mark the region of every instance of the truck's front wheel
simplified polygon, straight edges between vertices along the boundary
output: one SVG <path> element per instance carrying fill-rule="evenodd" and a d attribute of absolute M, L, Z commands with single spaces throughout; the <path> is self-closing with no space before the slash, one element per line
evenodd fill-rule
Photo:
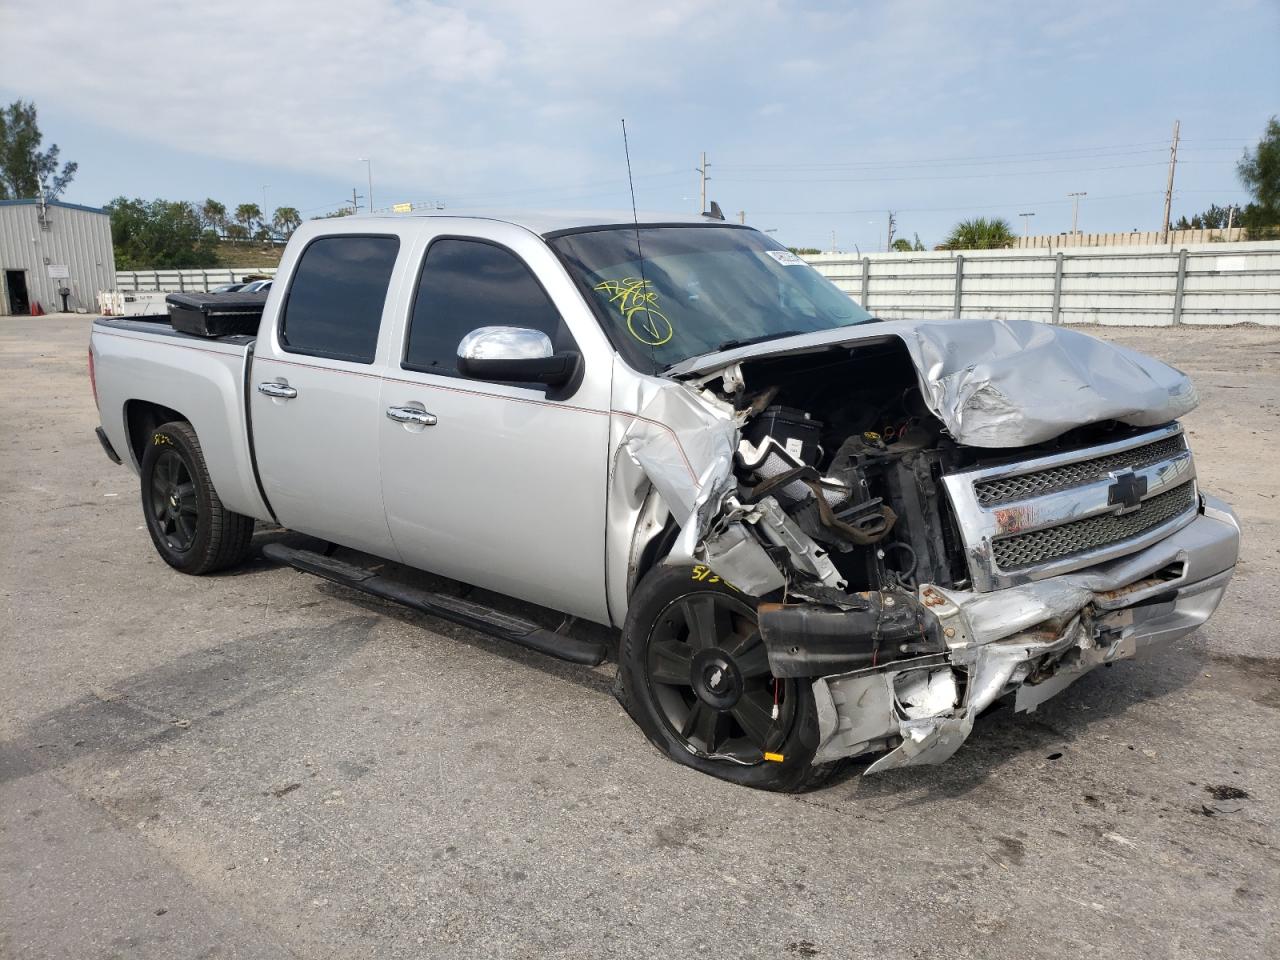
<path fill-rule="evenodd" d="M 622 639 L 615 695 L 653 744 L 676 761 L 722 779 L 757 788 L 787 791 L 810 787 L 828 772 L 812 765 L 819 738 L 816 707 L 809 681 L 773 678 L 756 622 L 756 599 L 730 587 L 703 566 L 658 566 L 643 579 L 631 601 Z"/>
<path fill-rule="evenodd" d="M 205 574 L 234 565 L 243 559 L 249 551 L 255 520 L 226 509 L 213 487 L 197 437 L 190 424 L 184 421 L 172 421 L 155 428 L 147 439 L 141 466 L 141 499 L 147 527 L 158 553 L 173 568 L 191 575 Z"/>

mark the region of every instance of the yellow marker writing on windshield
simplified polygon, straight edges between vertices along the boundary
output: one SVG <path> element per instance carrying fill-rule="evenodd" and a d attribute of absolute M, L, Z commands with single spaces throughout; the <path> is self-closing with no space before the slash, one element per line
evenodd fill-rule
<path fill-rule="evenodd" d="M 651 288 L 651 282 L 637 278 L 626 278 L 621 280 L 607 280 L 596 285 L 594 289 L 607 295 L 610 303 L 616 304 L 627 325 L 627 329 L 636 340 L 651 346 L 659 346 L 666 343 L 672 338 L 674 331 L 671 323 L 658 307 L 657 294 Z"/>

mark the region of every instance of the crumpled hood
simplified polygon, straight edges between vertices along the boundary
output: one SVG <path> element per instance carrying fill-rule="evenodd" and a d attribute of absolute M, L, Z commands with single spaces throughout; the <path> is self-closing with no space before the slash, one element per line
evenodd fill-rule
<path fill-rule="evenodd" d="M 1044 442 L 1078 426 L 1111 419 L 1142 428 L 1178 419 L 1198 405 L 1198 394 L 1187 375 L 1156 359 L 1068 328 L 1023 320 L 949 320 L 878 323 L 801 335 L 695 358 L 672 369 L 674 375 L 707 373 L 743 360 L 802 352 L 821 347 L 897 336 L 905 345 L 917 369 L 924 400 L 958 442 L 977 447 L 1018 447 Z"/>

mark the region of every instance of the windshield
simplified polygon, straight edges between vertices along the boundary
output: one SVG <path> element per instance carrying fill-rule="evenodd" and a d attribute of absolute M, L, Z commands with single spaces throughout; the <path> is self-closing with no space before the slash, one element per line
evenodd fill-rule
<path fill-rule="evenodd" d="M 658 372 L 685 359 L 751 342 L 869 322 L 872 315 L 801 259 L 759 231 L 732 227 L 692 225 L 602 229 L 559 236 L 549 241 L 587 292 L 611 339 L 631 365 L 643 371 Z M 644 261 L 637 256 L 637 231 Z"/>

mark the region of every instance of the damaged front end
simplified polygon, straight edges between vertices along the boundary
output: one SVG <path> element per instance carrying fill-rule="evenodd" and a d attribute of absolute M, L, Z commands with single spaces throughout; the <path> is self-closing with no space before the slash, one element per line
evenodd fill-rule
<path fill-rule="evenodd" d="M 617 509 L 635 521 L 627 573 L 630 588 L 664 527 L 675 531 L 667 561 L 703 563 L 736 589 L 760 598 L 757 623 L 773 676 L 811 682 L 821 732 L 815 763 L 884 751 L 866 772 L 945 761 L 966 740 L 979 714 L 1008 694 L 1018 710 L 1031 710 L 1090 669 L 1135 655 L 1142 645 L 1187 634 L 1205 621 L 1220 602 L 1237 560 L 1239 529 L 1230 508 L 1200 493 L 1185 436 L 1172 419 L 1195 405 L 1194 391 L 1184 376 L 1164 365 L 1068 332 L 960 322 L 955 324 L 885 325 L 852 338 L 772 352 L 758 349 L 719 365 L 686 365 L 682 381 L 636 379 L 628 413 L 615 420 Z M 1074 377 L 1071 420 L 1045 376 L 1061 380 Z M 1038 357 L 1039 371 L 1020 367 L 1019 351 Z M 1092 392 L 1084 388 L 1091 368 L 1099 371 Z"/>

